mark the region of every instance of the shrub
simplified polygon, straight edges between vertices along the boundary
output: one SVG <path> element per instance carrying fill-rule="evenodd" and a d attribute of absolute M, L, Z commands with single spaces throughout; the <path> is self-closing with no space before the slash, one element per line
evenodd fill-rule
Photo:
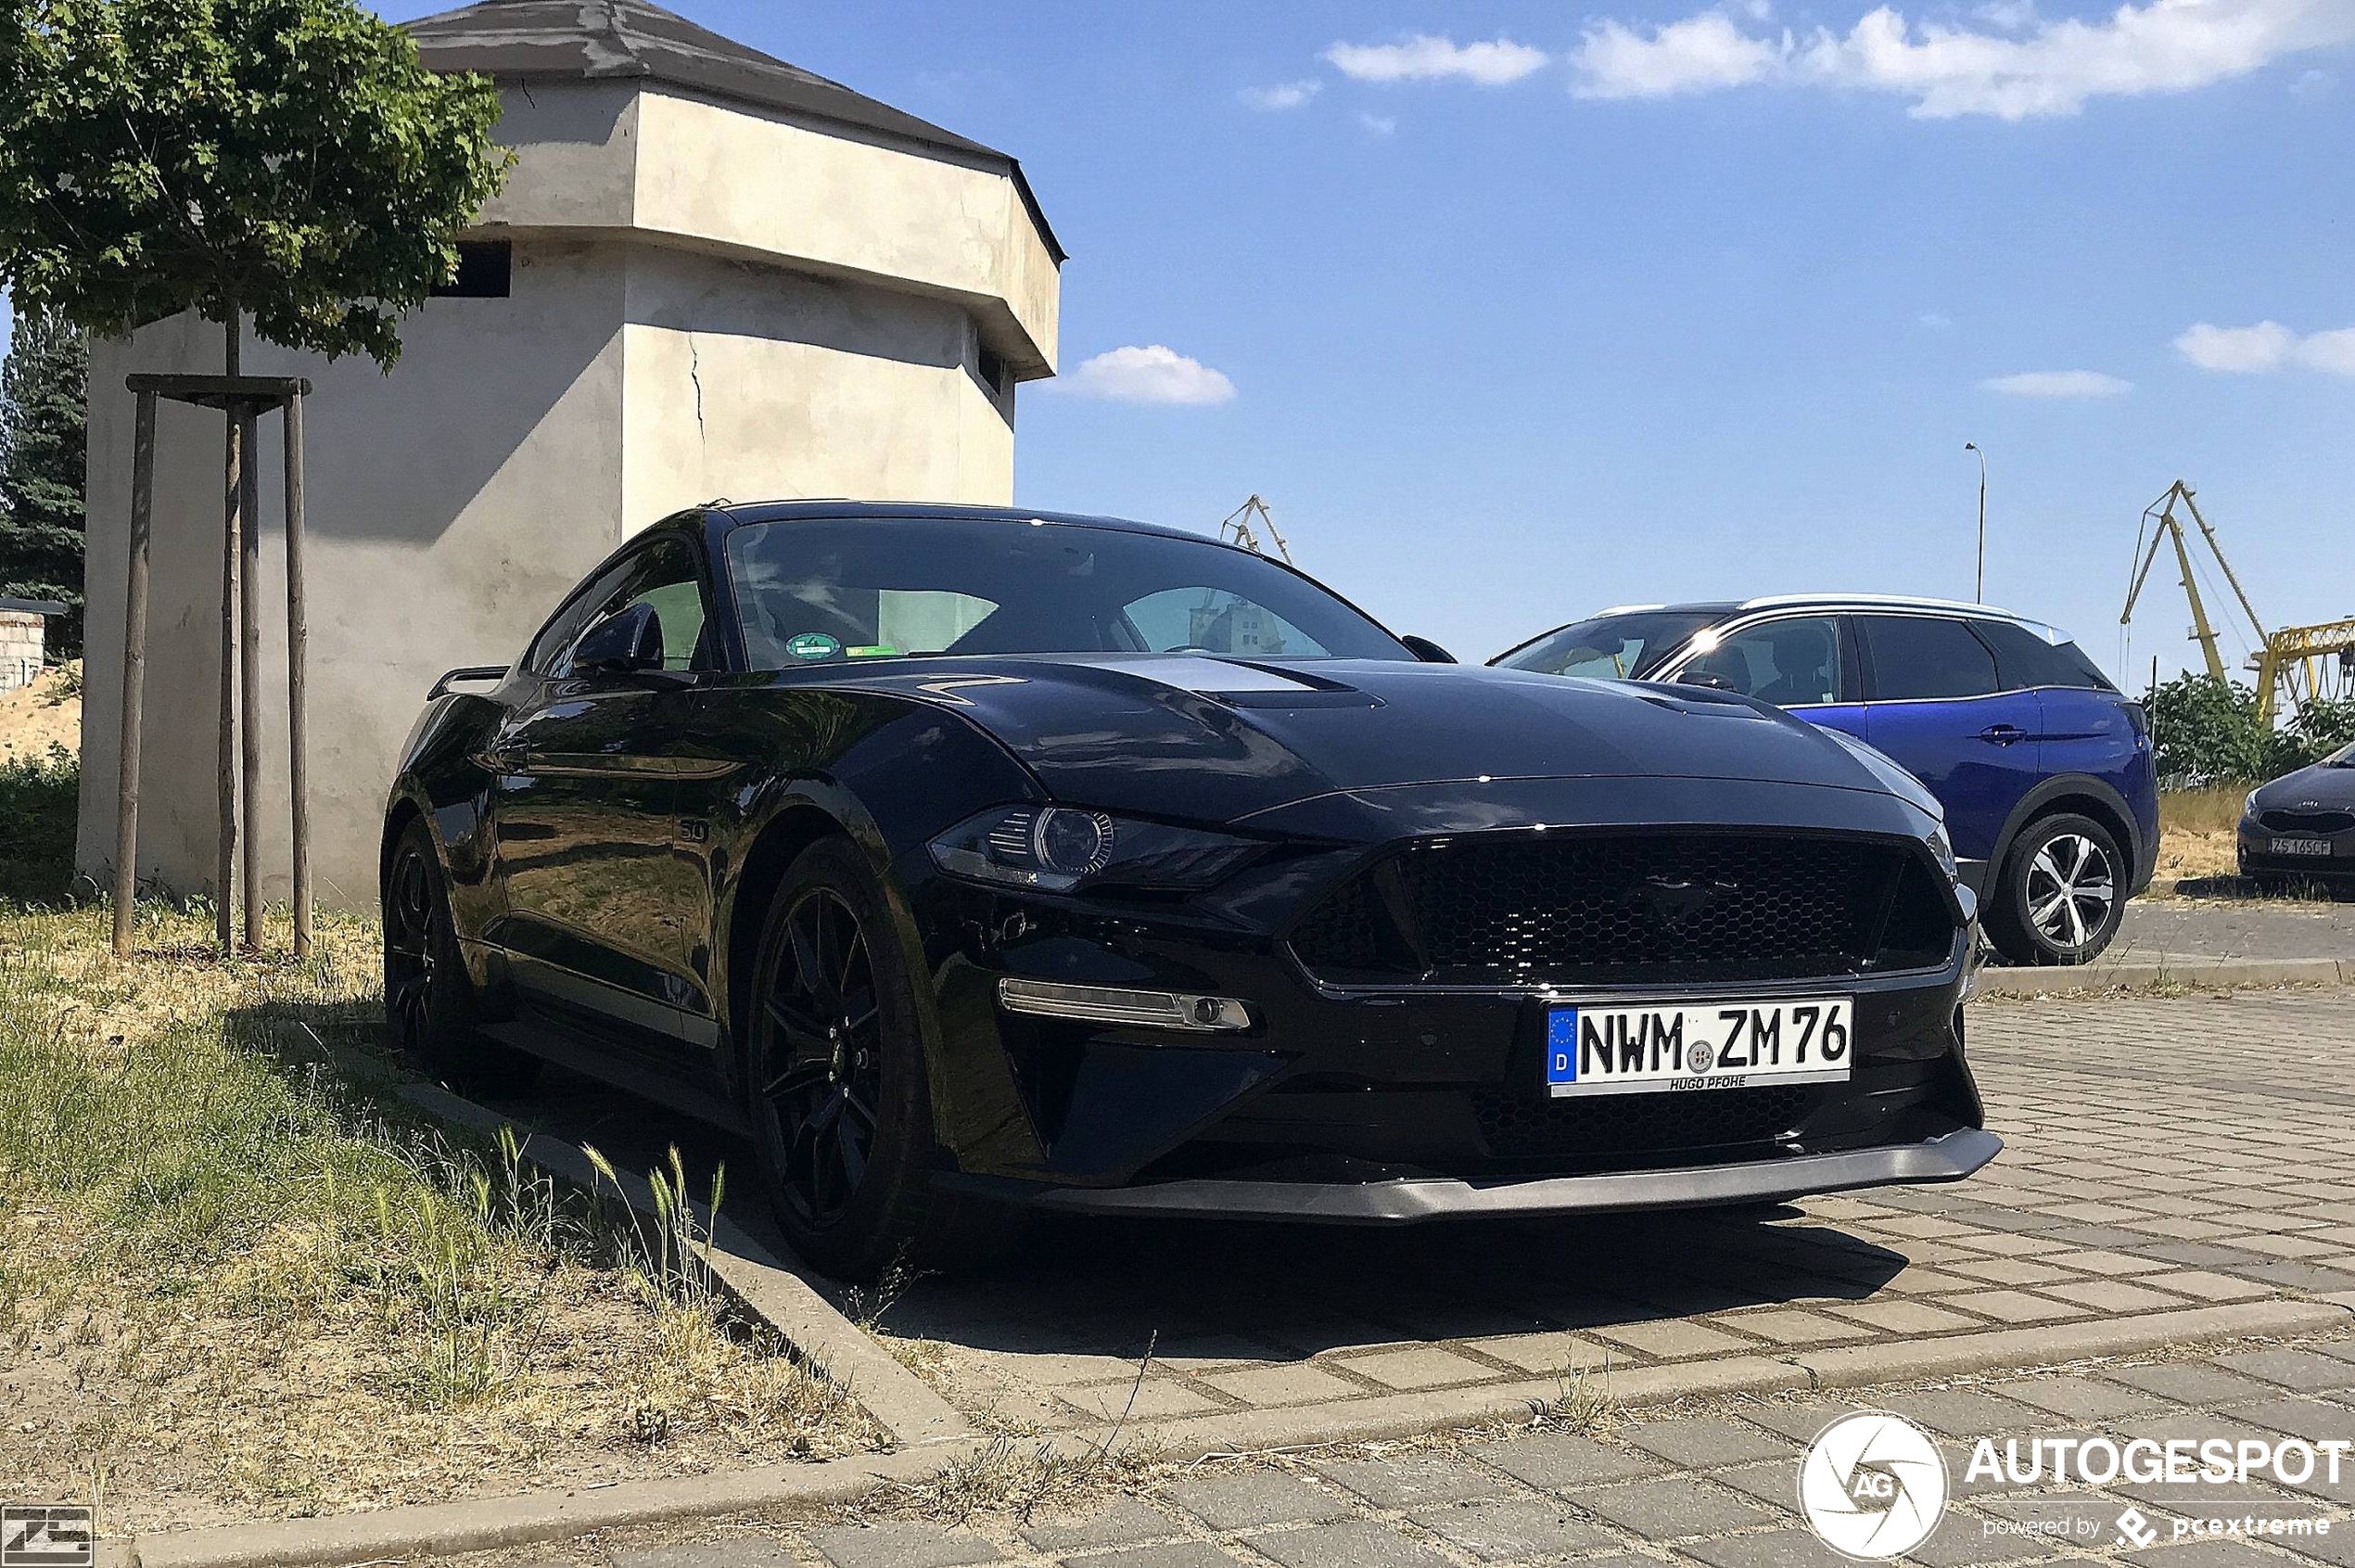
<path fill-rule="evenodd" d="M 66 898 L 71 878 L 79 786 L 79 761 L 64 746 L 53 745 L 45 757 L 0 759 L 0 901 L 56 903 Z"/>
<path fill-rule="evenodd" d="M 2187 673 L 2156 687 L 2148 703 L 2158 777 L 2170 788 L 2194 787 L 2214 782 L 2256 781 L 2278 776 L 2320 760 L 2355 739 L 2355 698 L 2310 701 L 2287 721 L 2270 729 L 2258 721 L 2256 693 L 2241 682 L 2221 682 L 2205 673 Z"/>

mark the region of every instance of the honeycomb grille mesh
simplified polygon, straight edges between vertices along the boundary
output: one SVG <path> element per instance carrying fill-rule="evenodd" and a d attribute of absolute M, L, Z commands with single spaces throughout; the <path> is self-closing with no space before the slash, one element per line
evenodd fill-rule
<path fill-rule="evenodd" d="M 1511 1159 L 1733 1148 L 1777 1143 L 1789 1137 L 1824 1097 L 1820 1090 L 1785 1085 L 1702 1092 L 1608 1096 L 1551 1100 L 1483 1090 L 1473 1094 L 1473 1112 L 1483 1136 L 1495 1157 Z"/>
<path fill-rule="evenodd" d="M 1933 964 L 1945 960 L 1954 932 L 1942 898 L 1916 854 L 1899 846 L 1858 838 L 1658 833 L 1548 838 L 1453 839 L 1416 845 L 1362 872 L 1324 901 L 1292 936 L 1293 951 L 1311 973 L 1332 984 L 1560 985 L 1795 978 Z"/>

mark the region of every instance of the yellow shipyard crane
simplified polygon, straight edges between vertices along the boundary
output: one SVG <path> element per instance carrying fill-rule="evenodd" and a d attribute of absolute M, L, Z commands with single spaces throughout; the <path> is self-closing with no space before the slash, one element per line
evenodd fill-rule
<path fill-rule="evenodd" d="M 2229 679 L 2216 628 L 2199 587 L 2190 535 L 2176 511 L 2179 504 L 2188 514 L 2247 618 L 2257 650 L 2247 662 L 2256 672 L 2259 722 L 2270 725 L 2283 701 L 2294 715 L 2309 701 L 2334 699 L 2355 688 L 2355 618 L 2266 632 L 2215 531 L 2198 507 L 2194 490 L 2180 479 L 2145 511 L 2137 548 L 2139 561 L 2120 623 L 2128 626 L 2163 544 L 2171 546 L 2192 618 L 2191 640 L 2199 643 L 2208 673 L 2221 684 Z"/>

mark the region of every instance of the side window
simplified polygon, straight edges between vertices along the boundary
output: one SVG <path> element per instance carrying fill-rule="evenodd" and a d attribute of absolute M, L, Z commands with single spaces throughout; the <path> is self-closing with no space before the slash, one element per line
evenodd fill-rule
<path fill-rule="evenodd" d="M 1239 657 L 1330 657 L 1328 649 L 1270 609 L 1230 592 L 1206 588 L 1165 589 L 1123 606 L 1123 615 L 1148 652 L 1168 652 L 1190 648 Z"/>
<path fill-rule="evenodd" d="M 1873 697 L 1881 702 L 1974 697 L 1991 695 L 2000 689 L 1994 657 L 1966 624 L 1958 620 L 1919 616 L 1865 616 L 1857 618 L 1872 670 Z"/>
<path fill-rule="evenodd" d="M 584 630 L 601 616 L 630 569 L 627 562 L 617 564 L 580 589 L 550 619 L 530 644 L 524 660 L 526 669 L 535 675 L 553 676 Z"/>
<path fill-rule="evenodd" d="M 706 610 L 692 552 L 677 539 L 663 539 L 617 563 L 555 618 L 534 643 L 528 663 L 533 671 L 559 679 L 569 673 L 571 652 L 584 634 L 615 615 L 642 603 L 655 609 L 661 631 L 664 668 L 674 671 L 712 669 L 712 654 L 705 639 Z"/>
<path fill-rule="evenodd" d="M 2108 691 L 2116 689 L 2073 642 L 2050 643 L 2039 634 L 2010 621 L 1973 621 L 1972 628 L 1995 654 L 2002 686 L 2007 690 L 2056 687 Z"/>
<path fill-rule="evenodd" d="M 1684 674 L 1708 677 L 1708 682 L 1779 707 L 1824 705 L 1844 701 L 1841 651 L 1838 618 L 1830 617 L 1800 617 L 1766 622 L 1734 633 L 1710 651 L 1691 659 Z"/>

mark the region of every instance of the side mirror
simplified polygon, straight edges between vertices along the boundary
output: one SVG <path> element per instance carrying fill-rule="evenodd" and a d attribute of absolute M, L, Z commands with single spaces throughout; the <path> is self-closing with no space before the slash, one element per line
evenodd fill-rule
<path fill-rule="evenodd" d="M 1433 641 L 1408 633 L 1398 640 L 1421 661 L 1427 663 L 1452 664 L 1458 662 L 1453 655 Z"/>
<path fill-rule="evenodd" d="M 575 646 L 570 666 L 572 673 L 629 674 L 662 669 L 664 661 L 663 635 L 658 613 L 652 605 L 640 602 L 593 627 Z"/>

